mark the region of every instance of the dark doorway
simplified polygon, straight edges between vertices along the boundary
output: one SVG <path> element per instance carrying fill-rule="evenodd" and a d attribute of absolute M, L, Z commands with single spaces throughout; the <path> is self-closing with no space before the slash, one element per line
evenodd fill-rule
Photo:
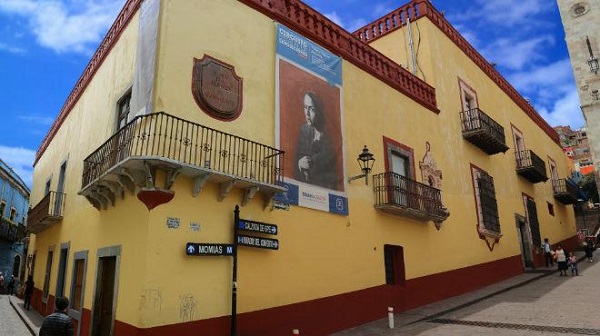
<path fill-rule="evenodd" d="M 521 248 L 521 252 L 523 263 L 525 269 L 533 269 L 534 267 L 532 252 L 530 238 L 529 240 L 528 228 L 525 217 L 516 215 L 516 223 L 520 241 Z"/>
<path fill-rule="evenodd" d="M 116 256 L 99 257 L 97 282 L 96 283 L 96 293 L 93 310 L 93 319 L 92 336 L 112 336 L 114 297 L 115 287 Z"/>

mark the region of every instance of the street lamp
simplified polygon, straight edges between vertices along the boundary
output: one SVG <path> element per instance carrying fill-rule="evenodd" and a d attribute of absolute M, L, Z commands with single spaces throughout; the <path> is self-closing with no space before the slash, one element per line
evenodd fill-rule
<path fill-rule="evenodd" d="M 595 73 L 599 70 L 600 66 L 598 59 L 594 56 L 588 36 L 586 36 L 586 43 L 588 48 L 589 54 L 588 64 L 589 66 L 591 71 Z"/>
<path fill-rule="evenodd" d="M 368 185 L 368 176 L 373 166 L 375 160 L 372 153 L 370 153 L 366 145 L 365 145 L 362 151 L 358 156 L 357 161 L 363 174 L 348 178 L 348 182 L 365 177 L 365 184 Z"/>

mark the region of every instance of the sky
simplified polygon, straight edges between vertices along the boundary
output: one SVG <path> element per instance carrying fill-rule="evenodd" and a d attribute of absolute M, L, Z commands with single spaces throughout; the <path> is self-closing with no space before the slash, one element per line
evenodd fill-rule
<path fill-rule="evenodd" d="M 0 157 L 31 187 L 35 153 L 85 67 L 126 0 L 0 0 L 0 98 L 4 107 L 0 124 Z M 564 37 L 564 32 L 555 0 L 432 0 L 433 4 L 476 49 L 527 99 L 551 126 L 568 125 L 575 129 L 582 127 L 584 123 Z M 405 4 L 409 0 L 307 0 L 306 3 L 351 32 Z"/>

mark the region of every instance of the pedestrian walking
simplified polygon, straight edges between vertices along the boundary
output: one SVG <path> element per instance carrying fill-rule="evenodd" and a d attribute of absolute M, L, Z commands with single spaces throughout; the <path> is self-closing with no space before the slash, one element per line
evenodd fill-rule
<path fill-rule="evenodd" d="M 68 298 L 63 296 L 56 298 L 55 303 L 56 308 L 55 312 L 45 317 L 39 332 L 39 336 L 74 336 L 74 324 L 71 318 L 67 313 L 69 302 Z"/>
<path fill-rule="evenodd" d="M 14 276 L 15 275 L 11 275 L 9 279 L 7 290 L 8 290 L 8 295 L 13 295 L 15 286 L 15 282 L 16 280 Z"/>
<path fill-rule="evenodd" d="M 585 255 L 589 263 L 593 261 L 593 256 L 594 246 L 592 240 L 588 239 L 585 246 L 584 247 Z"/>
<path fill-rule="evenodd" d="M 5 280 L 2 272 L 0 272 L 0 294 L 4 294 L 5 292 L 5 288 L 4 290 L 5 284 Z"/>
<path fill-rule="evenodd" d="M 544 241 L 543 245 L 542 243 L 542 248 L 544 252 L 546 267 L 553 267 L 553 259 L 551 247 L 550 243 L 548 238 L 545 238 Z"/>
<path fill-rule="evenodd" d="M 33 293 L 34 285 L 33 276 L 29 274 L 27 280 L 25 284 L 24 299 L 24 307 L 28 310 L 30 309 L 31 303 L 31 298 Z"/>
<path fill-rule="evenodd" d="M 553 258 L 557 261 L 558 267 L 560 274 L 559 276 L 566 276 L 567 274 L 567 267 L 568 269 L 567 260 L 567 256 L 565 252 L 560 244 L 558 244 L 556 249 L 553 253 Z"/>
<path fill-rule="evenodd" d="M 578 276 L 578 267 L 577 262 L 578 262 L 577 258 L 572 251 L 568 259 L 568 263 L 571 271 L 571 275 L 574 276 Z"/>

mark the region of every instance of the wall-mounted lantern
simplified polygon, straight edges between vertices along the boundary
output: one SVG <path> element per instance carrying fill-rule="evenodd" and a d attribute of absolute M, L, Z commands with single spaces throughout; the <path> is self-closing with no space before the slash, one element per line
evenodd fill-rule
<path fill-rule="evenodd" d="M 586 43 L 588 48 L 589 54 L 588 64 L 590 68 L 590 72 L 591 71 L 597 74 L 598 69 L 599 71 L 600 65 L 598 59 L 594 56 L 588 36 L 586 36 Z"/>
<path fill-rule="evenodd" d="M 352 177 L 348 179 L 349 182 L 358 179 L 365 177 L 365 184 L 368 185 L 368 176 L 373 166 L 375 160 L 372 153 L 370 153 L 366 145 L 365 145 L 363 149 L 361 154 L 358 155 L 357 161 L 363 173 L 359 175 Z"/>

